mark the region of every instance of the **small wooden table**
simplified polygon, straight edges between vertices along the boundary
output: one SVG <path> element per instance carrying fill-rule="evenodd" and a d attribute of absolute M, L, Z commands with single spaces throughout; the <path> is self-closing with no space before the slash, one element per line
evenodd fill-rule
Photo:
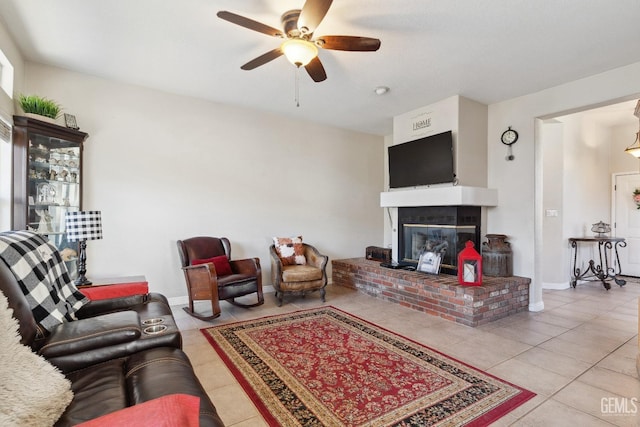
<path fill-rule="evenodd" d="M 573 260 L 570 273 L 571 277 L 570 285 L 575 288 L 578 280 L 593 281 L 598 280 L 602 281 L 604 288 L 608 291 L 611 287 L 608 281 L 612 280 L 620 286 L 624 286 L 627 281 L 618 277 L 621 273 L 621 268 L 619 259 L 618 248 L 622 248 L 626 247 L 626 242 L 624 238 L 606 237 L 582 237 L 578 238 L 569 238 L 570 245 L 573 249 Z M 598 247 L 599 263 L 592 259 L 588 261 L 588 267 L 583 271 L 577 266 L 578 248 L 582 243 L 587 244 L 592 244 L 597 243 Z M 613 249 L 613 255 L 610 260 L 609 254 Z"/>

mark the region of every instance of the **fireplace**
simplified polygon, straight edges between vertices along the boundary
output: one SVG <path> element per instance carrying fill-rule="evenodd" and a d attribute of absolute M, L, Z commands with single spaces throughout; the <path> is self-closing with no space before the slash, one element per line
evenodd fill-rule
<path fill-rule="evenodd" d="M 466 241 L 471 240 L 479 251 L 481 218 L 481 206 L 424 206 L 422 207 L 398 207 L 398 221 L 399 225 L 398 234 L 398 261 L 404 263 L 417 264 L 421 253 L 426 250 L 442 253 L 441 273 L 457 275 L 457 255 L 464 247 Z"/>

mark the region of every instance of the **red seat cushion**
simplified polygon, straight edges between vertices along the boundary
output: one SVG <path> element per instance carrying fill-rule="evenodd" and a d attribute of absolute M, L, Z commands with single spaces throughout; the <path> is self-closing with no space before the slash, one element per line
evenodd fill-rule
<path fill-rule="evenodd" d="M 214 257 L 205 259 L 195 259 L 191 261 L 191 265 L 197 265 L 209 263 L 213 263 L 218 276 L 225 276 L 233 274 L 228 258 L 224 255 Z"/>

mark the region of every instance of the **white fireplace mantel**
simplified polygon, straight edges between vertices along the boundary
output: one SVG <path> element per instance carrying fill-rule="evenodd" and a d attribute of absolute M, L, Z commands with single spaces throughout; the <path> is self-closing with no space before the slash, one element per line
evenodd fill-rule
<path fill-rule="evenodd" d="M 435 187 L 399 190 L 380 193 L 380 207 L 404 207 L 427 206 L 498 206 L 498 194 L 496 189 L 491 189 L 478 187 L 462 186 L 449 186 L 445 187 Z"/>

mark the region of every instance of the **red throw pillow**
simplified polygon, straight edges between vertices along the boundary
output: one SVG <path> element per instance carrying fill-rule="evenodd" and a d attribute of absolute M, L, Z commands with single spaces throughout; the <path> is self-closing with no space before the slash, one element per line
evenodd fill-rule
<path fill-rule="evenodd" d="M 205 259 L 198 259 L 192 260 L 191 265 L 197 265 L 209 263 L 213 263 L 218 276 L 225 276 L 233 274 L 228 258 L 224 255 L 214 257 Z"/>

